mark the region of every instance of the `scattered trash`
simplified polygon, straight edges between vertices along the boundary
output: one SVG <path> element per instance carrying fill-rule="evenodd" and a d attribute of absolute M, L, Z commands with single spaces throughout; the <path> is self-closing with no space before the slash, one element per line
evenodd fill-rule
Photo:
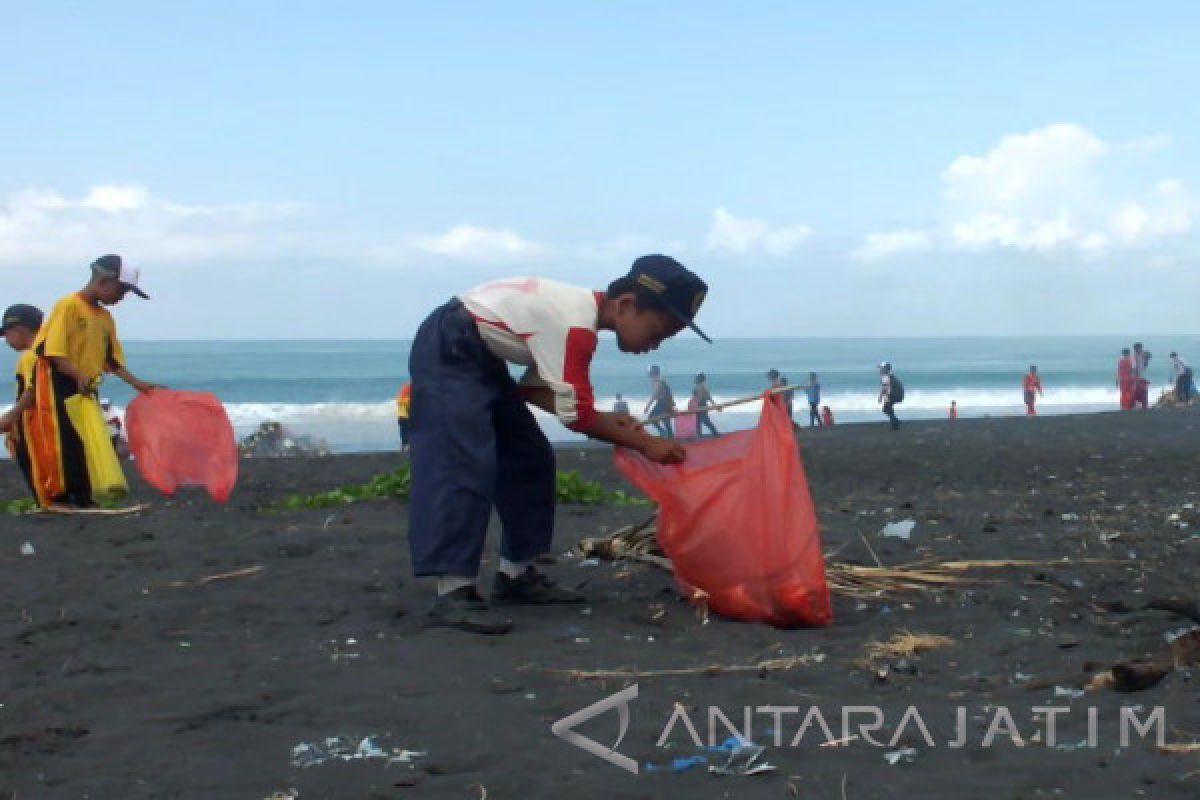
<path fill-rule="evenodd" d="M 911 519 L 906 519 L 901 521 L 886 524 L 881 530 L 881 534 L 885 537 L 899 538 L 905 540 L 909 539 L 917 523 Z"/>
<path fill-rule="evenodd" d="M 300 794 L 298 790 L 293 788 L 287 790 L 274 792 L 262 799 L 265 800 L 298 800 Z"/>
<path fill-rule="evenodd" d="M 425 752 L 400 749 L 385 749 L 377 743 L 377 737 L 367 736 L 357 742 L 349 737 L 338 736 L 326 738 L 323 743 L 300 743 L 292 748 L 291 763 L 293 767 L 304 768 L 319 766 L 331 760 L 351 761 L 358 760 L 382 760 L 389 764 L 397 763 L 411 764 L 415 759 L 426 756 Z"/>
<path fill-rule="evenodd" d="M 889 752 L 884 754 L 885 761 L 890 765 L 894 766 L 900 763 L 913 763 L 919 751 L 912 747 L 906 747 L 895 751 Z"/>
<path fill-rule="evenodd" d="M 597 567 L 601 564 L 598 558 L 588 558 L 583 560 L 579 563 L 579 567 L 584 568 Z"/>
<path fill-rule="evenodd" d="M 1164 633 L 1164 637 L 1167 643 L 1171 643 L 1184 636 L 1200 629 L 1195 626 L 1188 626 Z"/>
<path fill-rule="evenodd" d="M 1091 748 L 1087 740 L 1082 740 L 1075 743 L 1065 743 L 1054 745 L 1056 750 L 1067 752 L 1073 752 Z"/>
<path fill-rule="evenodd" d="M 671 772 L 676 774 L 686 772 L 696 767 L 707 765 L 709 760 L 706 757 L 697 755 L 697 756 L 675 758 L 669 765 L 661 765 L 650 763 L 645 764 L 644 768 L 647 773 Z"/>
<path fill-rule="evenodd" d="M 20 551 L 21 555 L 26 556 L 35 556 L 35 551 L 34 546 L 29 542 L 27 541 L 21 546 Z"/>
<path fill-rule="evenodd" d="M 824 748 L 836 748 L 849 746 L 854 741 L 858 740 L 860 737 L 857 735 L 851 735 L 840 739 L 828 740 L 820 744 L 819 747 Z"/>
<path fill-rule="evenodd" d="M 273 421 L 262 422 L 256 431 L 239 441 L 238 448 L 242 458 L 266 458 L 313 456 L 325 457 L 331 454 L 329 446 L 325 440 L 303 435 L 290 435 L 281 423 Z"/>
<path fill-rule="evenodd" d="M 728 757 L 724 765 L 708 767 L 711 774 L 723 776 L 749 776 L 776 771 L 776 767 L 760 760 L 765 751 L 765 747 L 745 742 L 737 738 L 726 741 L 720 748 L 714 748 L 715 751 L 728 753 Z"/>
<path fill-rule="evenodd" d="M 1084 696 L 1085 692 L 1083 689 L 1079 689 L 1059 686 L 1055 686 L 1055 697 L 1066 697 L 1072 699 L 1078 699 Z"/>
<path fill-rule="evenodd" d="M 1078 514 L 1074 512 L 1069 512 L 1061 514 L 1061 519 L 1065 522 L 1077 521 L 1081 520 Z"/>

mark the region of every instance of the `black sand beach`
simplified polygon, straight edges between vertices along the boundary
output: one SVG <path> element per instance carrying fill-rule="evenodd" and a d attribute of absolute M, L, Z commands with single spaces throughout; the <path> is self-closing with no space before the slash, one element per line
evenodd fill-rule
<path fill-rule="evenodd" d="M 586 565 L 562 556 L 548 570 L 566 585 L 583 583 L 593 602 L 582 608 L 516 610 L 512 635 L 484 639 L 418 624 L 432 591 L 409 574 L 404 506 L 380 501 L 331 510 L 263 512 L 282 497 L 360 481 L 399 464 L 394 454 L 244 462 L 241 485 L 226 509 L 195 493 L 168 502 L 138 484 L 134 500 L 152 503 L 150 511 L 124 519 L 35 516 L 0 518 L 0 616 L 0 798 L 300 798 L 848 798 L 1193 798 L 1200 795 L 1200 755 L 1164 755 L 1135 735 L 1127 748 L 1119 744 L 1120 706 L 1164 707 L 1166 742 L 1200 739 L 1200 704 L 1187 668 L 1144 691 L 1066 696 L 1092 661 L 1102 666 L 1164 651 L 1166 634 L 1190 623 L 1162 611 L 1112 612 L 1114 601 L 1135 609 L 1152 596 L 1195 592 L 1200 547 L 1197 474 L 1200 416 L 1185 411 L 908 424 L 896 435 L 877 424 L 802 433 L 802 446 L 829 551 L 840 560 L 873 564 L 863 538 L 882 562 L 1002 558 L 1059 561 L 1059 565 L 972 574 L 996 582 L 952 591 L 860 600 L 835 597 L 836 622 L 828 629 L 786 631 L 713 619 L 707 625 L 673 593 L 670 575 L 645 564 Z M 622 752 L 645 765 L 697 753 L 681 726 L 674 729 L 669 750 L 655 746 L 677 700 L 707 739 L 707 707 L 718 706 L 736 723 L 744 706 L 796 706 L 802 711 L 782 717 L 783 743 L 763 756 L 779 770 L 753 777 L 716 777 L 702 769 L 634 777 L 551 735 L 551 723 L 634 682 L 568 679 L 552 670 L 675 669 L 745 664 L 807 654 L 813 663 L 784 671 L 642 677 Z M 936 744 L 932 749 L 912 727 L 895 746 L 820 747 L 821 731 L 809 730 L 798 748 L 787 746 L 814 704 L 840 737 L 842 706 L 881 706 L 887 742 L 907 707 L 916 706 Z M 407 765 L 361 760 L 302 768 L 291 765 L 294 746 L 337 735 L 425 753 Z M 642 506 L 560 507 L 556 552 L 648 515 Z M 903 630 L 949 636 L 954 645 L 905 659 L 884 659 L 868 670 L 858 664 L 867 645 Z M 606 449 L 562 450 L 559 466 L 625 489 Z M 986 750 L 981 741 L 997 706 L 1008 706 L 1025 747 L 1003 737 Z M 1058 746 L 1049 748 L 1034 706 L 1071 707 L 1058 719 Z M 616 715 L 609 713 L 580 729 L 606 745 L 616 737 Z M 880 536 L 883 524 L 909 518 L 917 523 L 909 541 Z M 17 471 L 8 464 L 0 473 L 0 498 L 22 496 Z M 168 585 L 257 566 L 258 573 L 204 584 Z M 951 748 L 958 706 L 967 708 L 967 743 Z M 1098 747 L 1085 747 L 1088 705 L 1097 708 Z M 755 739 L 773 745 L 772 718 L 756 714 Z M 891 766 L 885 755 L 912 745 L 916 756 Z M 1063 559 L 1121 559 L 1128 563 L 1080 566 Z"/>

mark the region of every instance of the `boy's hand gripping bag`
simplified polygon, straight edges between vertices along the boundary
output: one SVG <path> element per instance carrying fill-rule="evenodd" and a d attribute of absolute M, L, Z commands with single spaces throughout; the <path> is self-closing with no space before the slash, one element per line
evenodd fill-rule
<path fill-rule="evenodd" d="M 816 514 L 790 420 L 779 396 L 767 396 L 758 427 L 688 447 L 685 463 L 671 466 L 658 465 L 629 449 L 617 449 L 616 465 L 635 485 L 659 504 L 658 541 L 674 566 L 676 579 L 690 598 L 702 591 L 711 610 L 723 616 L 741 620 L 766 622 L 779 627 L 819 626 L 832 622 L 832 611 Z"/>
<path fill-rule="evenodd" d="M 83 445 L 87 472 L 94 500 L 109 501 L 124 498 L 128 493 L 128 485 L 113 445 L 112 439 L 101 408 L 97 400 L 91 395 L 76 394 L 64 400 L 64 406 L 69 419 Z"/>
<path fill-rule="evenodd" d="M 179 487 L 201 486 L 219 503 L 227 502 L 236 483 L 238 472 L 238 452 L 233 428 L 222 404 L 214 394 L 158 389 L 140 395 L 130 404 L 126 415 L 130 447 L 139 471 L 145 480 L 166 495 L 172 496 Z"/>

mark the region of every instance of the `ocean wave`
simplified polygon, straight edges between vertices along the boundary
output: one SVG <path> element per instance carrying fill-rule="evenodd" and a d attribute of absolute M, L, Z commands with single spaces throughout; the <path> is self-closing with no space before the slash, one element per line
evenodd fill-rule
<path fill-rule="evenodd" d="M 226 409 L 234 426 L 239 429 L 256 426 L 267 420 L 295 424 L 364 423 L 395 422 L 395 403 L 391 400 L 376 402 L 336 402 L 302 403 L 273 402 L 227 403 Z M 956 401 L 961 411 L 989 411 L 1023 407 L 1021 390 L 947 388 L 929 390 L 908 388 L 902 408 L 913 410 L 936 411 L 947 409 L 952 401 Z M 1057 408 L 1117 407 L 1118 390 L 1101 387 L 1062 387 L 1047 390 L 1037 405 L 1048 409 Z M 821 405 L 828 405 L 836 412 L 876 412 L 879 407 L 876 392 L 831 392 L 822 396 Z M 648 397 L 625 397 L 635 415 L 645 407 Z M 737 408 L 742 413 L 759 413 L 762 401 L 755 400 Z M 597 397 L 597 408 L 612 409 L 616 396 Z M 797 409 L 805 404 L 804 394 L 798 391 L 794 400 Z M 732 395 L 716 395 L 714 401 L 720 403 L 735 399 Z"/>

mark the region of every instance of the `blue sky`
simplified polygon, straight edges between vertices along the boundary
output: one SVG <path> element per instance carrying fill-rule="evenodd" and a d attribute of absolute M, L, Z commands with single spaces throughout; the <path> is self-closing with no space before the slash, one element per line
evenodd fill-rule
<path fill-rule="evenodd" d="M 1194 332 L 1200 246 L 1200 49 L 1194 47 L 1200 12 L 1194 4 L 745 3 L 256 3 L 37 3 L 6 9 L 7 44 L 0 54 L 0 268 L 2 300 L 47 303 L 79 284 L 92 257 L 113 250 L 141 263 L 155 300 L 118 312 L 127 338 L 406 337 L 433 304 L 488 277 L 535 273 L 599 286 L 645 251 L 673 252 L 707 278 L 713 289 L 702 317 L 714 336 L 911 335 Z"/>

